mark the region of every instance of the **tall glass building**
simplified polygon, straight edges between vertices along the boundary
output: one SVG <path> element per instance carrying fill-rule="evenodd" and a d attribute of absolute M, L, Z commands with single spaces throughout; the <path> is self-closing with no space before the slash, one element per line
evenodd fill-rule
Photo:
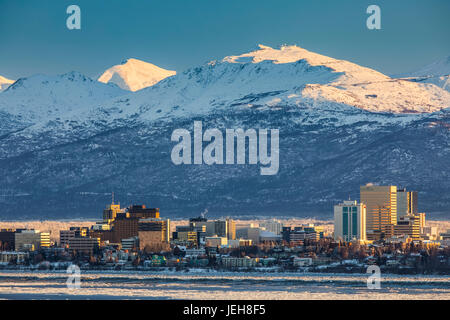
<path fill-rule="evenodd" d="M 387 229 L 392 225 L 397 225 L 397 186 L 377 186 L 372 184 L 368 184 L 360 187 L 360 202 L 365 204 L 367 209 L 367 240 L 380 240 L 385 234 Z"/>

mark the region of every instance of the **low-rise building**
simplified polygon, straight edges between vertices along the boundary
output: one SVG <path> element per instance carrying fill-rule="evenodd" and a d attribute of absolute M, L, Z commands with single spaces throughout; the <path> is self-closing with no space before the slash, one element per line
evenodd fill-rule
<path fill-rule="evenodd" d="M 250 246 L 252 245 L 252 240 L 248 239 L 237 239 L 235 240 L 228 240 L 228 246 L 232 248 L 236 248 Z"/>
<path fill-rule="evenodd" d="M 139 238 L 137 237 L 130 237 L 132 238 L 122 239 L 121 241 L 122 249 L 125 250 L 132 251 L 139 248 Z"/>
<path fill-rule="evenodd" d="M 214 236 L 216 237 L 206 237 L 206 247 L 219 247 L 226 246 L 228 242 L 228 239 L 225 237 L 220 237 Z"/>
<path fill-rule="evenodd" d="M 437 227 L 426 226 L 421 228 L 421 238 L 425 240 L 430 240 L 435 241 L 439 239 L 439 236 Z"/>
<path fill-rule="evenodd" d="M 299 267 L 310 266 L 314 263 L 313 262 L 312 258 L 306 257 L 295 257 L 293 260 L 293 265 Z"/>
<path fill-rule="evenodd" d="M 391 224 L 384 227 L 385 233 L 386 238 L 407 236 L 414 240 L 421 240 L 420 233 L 420 217 L 417 215 L 405 215 L 400 217 L 399 217 L 396 225 Z"/>
<path fill-rule="evenodd" d="M 260 233 L 264 230 L 251 224 L 249 227 L 246 227 L 238 229 L 236 233 L 238 239 L 239 238 L 243 238 L 251 240 L 254 243 L 259 243 L 260 241 Z"/>
<path fill-rule="evenodd" d="M 74 251 L 87 254 L 92 254 L 94 250 L 95 250 L 99 247 L 100 243 L 100 239 L 99 238 L 79 237 L 75 237 L 68 240 L 68 247 L 70 251 L 74 252 Z"/>
<path fill-rule="evenodd" d="M 259 235 L 259 240 L 261 243 L 266 242 L 277 242 L 281 241 L 281 235 L 278 235 L 272 232 L 264 230 L 262 230 Z"/>
<path fill-rule="evenodd" d="M 259 259 L 257 258 L 250 258 L 246 256 L 246 257 L 241 258 L 235 257 L 222 257 L 221 260 L 221 264 L 225 267 L 229 268 L 246 267 L 255 267 L 258 265 Z"/>
<path fill-rule="evenodd" d="M 440 237 L 441 239 L 439 240 L 450 240 L 450 230 L 449 228 L 446 232 L 442 233 L 440 233 Z"/>
<path fill-rule="evenodd" d="M 314 226 L 308 226 L 293 227 L 283 227 L 282 236 L 282 240 L 289 243 L 291 245 L 303 245 L 305 240 L 313 241 L 317 241 L 321 238 L 321 233 L 315 230 Z"/>
<path fill-rule="evenodd" d="M 195 228 L 191 226 L 178 226 L 177 225 L 176 230 L 173 234 L 172 238 L 175 243 L 180 244 L 191 245 L 198 246 L 200 241 L 200 235 L 196 228 Z"/>
<path fill-rule="evenodd" d="M 9 263 L 14 262 L 18 264 L 20 264 L 24 262 L 26 258 L 28 258 L 29 255 L 28 252 L 27 252 L 5 251 L 4 252 L 0 252 L 0 263 Z"/>
<path fill-rule="evenodd" d="M 192 257 L 203 256 L 207 253 L 206 252 L 204 248 L 190 248 L 185 250 L 185 257 Z"/>
<path fill-rule="evenodd" d="M 12 229 L 3 229 L 1 230 L 0 231 L 0 251 L 11 251 L 15 250 L 15 231 Z"/>

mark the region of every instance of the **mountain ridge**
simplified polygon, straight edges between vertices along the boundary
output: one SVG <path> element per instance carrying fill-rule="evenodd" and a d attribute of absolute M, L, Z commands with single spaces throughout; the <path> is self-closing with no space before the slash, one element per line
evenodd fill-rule
<path fill-rule="evenodd" d="M 433 84 L 450 92 L 450 55 L 427 65 L 417 70 L 403 75 L 404 76 L 410 77 L 412 81 L 424 83 L 429 83 Z"/>
<path fill-rule="evenodd" d="M 0 159 L 0 200 L 3 217 L 25 212 L 41 217 L 98 216 L 114 190 L 122 203 L 143 203 L 160 208 L 163 213 L 184 216 L 197 214 L 207 208 L 211 214 L 253 215 L 258 214 L 329 215 L 335 203 L 351 196 L 356 199 L 359 186 L 369 182 L 400 185 L 420 192 L 421 209 L 428 212 L 443 212 L 450 206 L 450 173 L 445 169 L 450 155 L 450 109 L 444 108 L 448 93 L 432 84 L 421 84 L 393 79 L 370 69 L 291 47 L 276 49 L 264 46 L 254 51 L 194 67 L 133 93 L 101 83 L 95 86 L 80 73 L 54 79 L 65 89 L 71 84 L 80 85 L 83 102 L 59 97 L 67 91 L 57 91 L 54 82 L 34 81 L 38 86 L 26 89 L 23 83 L 0 94 Z M 169 155 L 174 144 L 170 138 L 174 129 L 182 128 L 192 131 L 194 120 L 202 120 L 205 128 L 231 128 L 280 128 L 280 170 L 276 176 L 261 176 L 257 165 L 174 165 Z M 15 102 L 18 108 L 34 98 L 37 91 L 41 96 L 38 105 L 51 111 L 54 106 L 53 98 L 69 104 L 45 117 L 27 117 L 24 123 L 5 101 Z M 394 90 L 394 100 L 390 103 L 391 95 L 377 92 Z M 381 84 L 361 84 L 372 79 L 381 80 Z M 91 98 L 86 92 L 95 94 L 97 88 L 103 94 Z M 410 90 L 426 95 L 419 100 Z M 19 92 L 19 98 L 7 98 L 12 92 Z M 12 202 L 20 204 L 19 208 L 8 205 Z M 432 104 L 431 112 L 427 112 L 427 104 Z"/>

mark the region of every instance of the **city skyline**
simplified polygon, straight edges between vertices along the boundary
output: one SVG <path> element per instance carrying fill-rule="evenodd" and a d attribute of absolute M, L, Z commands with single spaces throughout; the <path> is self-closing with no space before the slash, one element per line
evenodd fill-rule
<path fill-rule="evenodd" d="M 330 300 L 335 307 L 318 304 L 314 310 L 336 314 L 336 300 L 450 300 L 450 129 L 450 0 L 319 0 L 231 0 L 227 1 L 143 0 L 0 0 L 0 300 L 155 300 L 143 305 L 143 312 L 161 311 L 166 318 L 180 319 L 204 316 L 216 319 L 260 318 L 277 320 L 287 310 L 298 316 L 301 305 L 280 300 Z M 114 304 L 88 314 L 138 310 Z M 34 315 L 48 312 L 35 303 L 28 310 Z"/>

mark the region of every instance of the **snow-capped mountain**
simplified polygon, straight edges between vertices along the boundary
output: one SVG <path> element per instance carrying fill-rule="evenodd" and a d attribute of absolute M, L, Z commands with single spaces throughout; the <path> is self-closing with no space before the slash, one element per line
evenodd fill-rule
<path fill-rule="evenodd" d="M 420 82 L 425 83 L 430 83 L 434 84 L 439 87 L 450 91 L 450 56 L 439 60 L 427 65 L 420 69 L 416 71 L 410 73 L 405 76 L 413 77 L 412 81 Z"/>
<path fill-rule="evenodd" d="M 56 76 L 38 75 L 19 79 L 0 94 L 0 110 L 21 118 L 24 122 L 31 123 L 36 123 L 42 121 L 48 121 L 63 116 L 67 116 L 70 112 L 75 111 L 81 114 L 88 108 L 105 100 L 125 94 L 127 92 L 114 85 L 100 83 L 89 78 L 77 72 L 71 72 L 65 74 Z"/>
<path fill-rule="evenodd" d="M 13 82 L 14 84 L 14 80 L 11 80 L 6 78 L 2 76 L 0 76 L 0 92 L 4 90 L 9 87 Z"/>
<path fill-rule="evenodd" d="M 276 49 L 260 45 L 258 50 L 243 55 L 227 57 L 223 61 L 231 63 L 250 63 L 258 64 L 265 61 L 269 61 L 273 64 L 295 64 L 304 63 L 310 71 L 319 68 L 327 70 L 330 77 L 326 83 L 314 80 L 306 82 L 306 86 L 301 91 L 301 97 L 317 99 L 344 104 L 375 112 L 392 112 L 396 113 L 421 112 L 432 112 L 450 106 L 450 96 L 432 86 L 417 84 L 391 78 L 374 70 L 360 66 L 344 60 L 339 60 L 311 52 L 296 46 L 286 46 Z M 298 83 L 300 79 L 304 81 L 304 77 L 297 77 L 291 80 L 293 84 Z M 301 99 L 295 98 L 294 100 L 301 101 Z M 307 75 L 308 71 L 303 73 Z"/>
<path fill-rule="evenodd" d="M 114 92 L 94 99 L 95 93 L 88 99 L 81 88 L 81 95 L 62 90 L 53 83 L 34 81 L 14 89 L 15 85 L 0 94 L 0 119 L 15 119 L 9 111 L 19 110 L 13 116 L 21 116 L 21 111 L 45 106 L 44 111 L 56 105 L 60 108 L 77 107 L 32 118 L 27 126 L 16 125 L 11 121 L 0 121 L 0 128 L 4 134 L 0 135 L 0 200 L 4 214 L 15 214 L 18 208 L 7 206 L 12 201 L 20 202 L 30 212 L 40 214 L 44 203 L 46 216 L 98 216 L 113 190 L 122 203 L 143 203 L 161 208 L 164 214 L 191 215 L 208 209 L 211 214 L 331 215 L 332 205 L 350 196 L 357 200 L 359 186 L 368 182 L 399 185 L 420 191 L 422 211 L 441 212 L 450 206 L 450 172 L 446 169 L 450 152 L 450 116 L 448 106 L 449 93 L 433 85 L 393 79 L 374 70 L 345 61 L 326 57 L 294 46 L 277 49 L 261 46 L 257 50 L 241 55 L 229 56 L 169 77 L 148 88 L 125 94 L 116 87 Z M 174 143 L 170 140 L 173 129 L 184 128 L 192 132 L 193 120 L 202 120 L 205 128 L 255 128 L 280 128 L 280 169 L 276 176 L 261 176 L 257 165 L 173 165 L 170 155 Z M 6 104 L 3 95 L 10 95 L 23 89 Z M 77 81 L 74 86 L 83 86 L 84 81 Z"/>
<path fill-rule="evenodd" d="M 295 106 L 327 104 L 341 104 L 375 112 L 408 113 L 434 112 L 450 106 L 450 94 L 434 85 L 393 79 L 374 70 L 360 66 L 344 60 L 338 60 L 314 53 L 295 46 L 286 46 L 276 49 L 260 45 L 258 50 L 241 55 L 225 57 L 222 61 L 213 61 L 206 65 L 190 69 L 130 96 L 128 113 L 134 113 L 146 110 L 145 118 L 154 119 L 172 114 L 179 116 L 190 114 L 209 112 L 220 106 L 239 105 L 249 107 L 274 107 L 278 105 L 291 105 Z"/>
<path fill-rule="evenodd" d="M 124 90 L 135 91 L 151 86 L 168 77 L 175 75 L 177 71 L 166 70 L 147 62 L 131 58 L 126 60 L 119 65 L 116 65 L 106 70 L 97 80 L 104 83 L 114 83 Z"/>

